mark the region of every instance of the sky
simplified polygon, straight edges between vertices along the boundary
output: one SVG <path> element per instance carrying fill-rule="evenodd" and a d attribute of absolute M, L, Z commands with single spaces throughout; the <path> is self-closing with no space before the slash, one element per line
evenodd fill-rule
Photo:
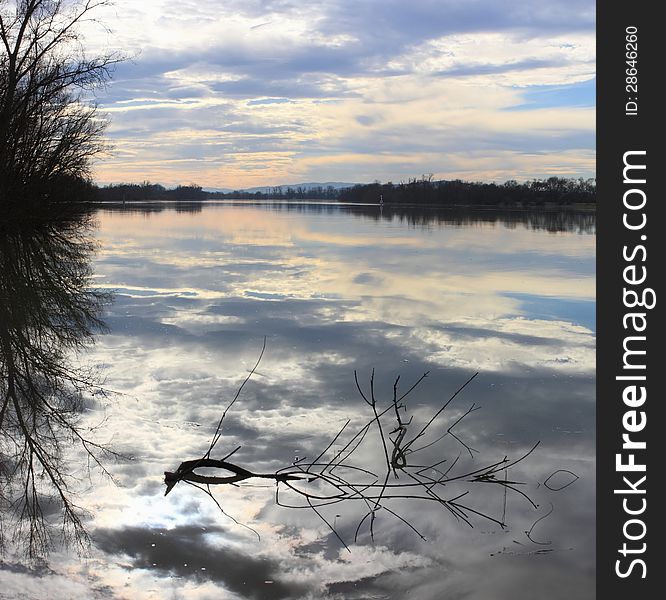
<path fill-rule="evenodd" d="M 106 29 L 86 24 L 88 52 L 120 51 L 129 59 L 118 65 L 108 86 L 97 92 L 96 101 L 111 122 L 107 132 L 113 151 L 96 162 L 93 175 L 99 184 L 149 181 L 169 185 L 196 183 L 207 188 L 241 188 L 312 181 L 370 182 L 375 180 L 396 182 L 431 173 L 437 178 L 482 181 L 522 180 L 555 176 L 588 178 L 595 176 L 595 3 L 590 0 L 469 1 L 429 0 L 333 0 L 304 2 L 295 0 L 147 0 L 140 3 L 118 0 L 111 7 L 99 9 L 97 16 Z"/>

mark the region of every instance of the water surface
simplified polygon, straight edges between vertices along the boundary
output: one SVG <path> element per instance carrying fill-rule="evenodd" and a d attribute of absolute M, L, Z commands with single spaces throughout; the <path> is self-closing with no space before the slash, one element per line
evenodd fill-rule
<path fill-rule="evenodd" d="M 94 541 L 93 556 L 82 564 L 64 554 L 53 555 L 50 574 L 29 580 L 36 598 L 47 589 L 64 589 L 62 597 L 159 598 L 358 598 L 581 599 L 594 597 L 594 219 L 591 215 L 402 210 L 326 205 L 224 204 L 148 205 L 130 210 L 100 209 L 94 284 L 116 295 L 104 318 L 109 329 L 87 358 L 106 372 L 106 386 L 116 392 L 108 401 L 95 402 L 85 418 L 102 425 L 97 434 L 135 459 L 111 466 L 117 484 L 99 477 L 81 494 L 81 502 L 93 512 L 88 525 Z M 257 359 L 265 336 L 266 350 L 259 367 L 225 420 L 219 458 L 241 445 L 233 460 L 253 470 L 268 472 L 323 451 L 346 420 L 361 424 L 371 415 L 355 386 L 354 371 L 367 391 L 373 368 L 377 399 L 387 406 L 398 374 L 404 391 L 426 371 L 429 375 L 409 397 L 408 414 L 423 424 L 472 373 L 480 373 L 449 408 L 437 435 L 474 404 L 482 408 L 469 414 L 455 430 L 462 442 L 447 438 L 440 458 L 477 464 L 522 455 L 538 441 L 540 446 L 512 472 L 537 508 L 516 492 L 505 495 L 495 486 L 470 486 L 470 506 L 507 522 L 506 529 L 483 517 L 470 519 L 473 528 L 433 503 L 400 502 L 399 510 L 426 541 L 388 513 L 377 514 L 374 544 L 365 528 L 353 544 L 360 508 L 340 503 L 327 516 L 351 553 L 313 511 L 276 507 L 272 482 L 254 482 L 212 490 L 227 516 L 202 491 L 180 484 L 165 498 L 162 473 L 205 453 L 222 412 Z M 362 460 L 381 463 L 382 449 L 363 448 Z M 26 575 L 17 572 L 9 585 L 19 585 Z"/>

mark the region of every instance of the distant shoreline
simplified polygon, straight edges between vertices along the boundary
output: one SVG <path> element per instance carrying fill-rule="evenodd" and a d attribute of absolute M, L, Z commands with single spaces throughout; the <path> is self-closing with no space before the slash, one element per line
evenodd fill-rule
<path fill-rule="evenodd" d="M 429 175 L 419 179 L 413 179 L 408 182 L 360 184 L 349 187 L 336 189 L 332 186 L 282 188 L 276 187 L 267 192 L 251 192 L 240 190 L 226 193 L 205 191 L 202 187 L 195 184 L 168 189 L 159 184 L 119 184 L 95 189 L 96 200 L 126 202 L 149 200 L 198 201 L 284 201 L 332 202 L 382 206 L 485 207 L 508 207 L 512 208 L 535 207 L 555 208 L 569 206 L 587 209 L 596 204 L 596 185 L 593 179 L 567 179 L 556 177 L 519 183 L 512 179 L 502 184 L 445 180 L 434 181 Z"/>
<path fill-rule="evenodd" d="M 555 203 L 512 205 L 482 204 L 414 203 L 392 202 L 376 203 L 343 201 L 320 199 L 249 198 L 228 198 L 184 199 L 154 198 L 152 199 L 128 200 L 124 202 L 115 200 L 95 200 L 92 204 L 103 206 L 121 206 L 163 204 L 196 204 L 200 205 L 211 204 L 259 204 L 322 205 L 348 207 L 358 206 L 391 209 L 406 208 L 438 210 L 443 209 L 457 209 L 487 211 L 491 210 L 502 211 L 536 211 L 540 212 L 557 211 L 563 211 L 596 212 L 596 203 L 579 203 L 559 204 Z"/>

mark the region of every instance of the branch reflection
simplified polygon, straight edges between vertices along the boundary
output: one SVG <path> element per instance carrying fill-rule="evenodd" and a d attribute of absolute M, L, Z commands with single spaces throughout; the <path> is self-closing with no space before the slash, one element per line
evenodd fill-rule
<path fill-rule="evenodd" d="M 92 441 L 80 425 L 80 418 L 86 399 L 101 392 L 98 374 L 91 369 L 75 365 L 75 356 L 93 341 L 93 335 L 103 327 L 99 314 L 108 296 L 89 287 L 92 271 L 90 258 L 95 246 L 91 236 L 93 221 L 89 214 L 78 212 L 54 218 L 2 223 L 0 239 L 0 504 L 6 521 L 0 531 L 0 541 L 4 544 L 11 542 L 33 557 L 46 552 L 57 537 L 84 546 L 88 543 L 83 521 L 84 513 L 75 505 L 75 487 L 82 470 L 70 464 L 66 457 L 73 445 L 84 450 L 86 469 L 95 464 L 104 470 L 101 460 L 112 451 Z"/>

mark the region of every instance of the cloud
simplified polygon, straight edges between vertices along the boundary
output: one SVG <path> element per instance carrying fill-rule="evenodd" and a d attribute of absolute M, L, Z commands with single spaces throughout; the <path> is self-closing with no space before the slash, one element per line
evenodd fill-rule
<path fill-rule="evenodd" d="M 200 527 L 182 526 L 167 530 L 158 530 L 135 527 L 96 530 L 93 535 L 98 548 L 110 554 L 125 555 L 131 559 L 130 569 L 145 569 L 154 573 L 160 571 L 162 577 L 179 577 L 198 580 L 212 580 L 243 598 L 263 600 L 299 597 L 304 591 L 304 586 L 283 576 L 279 562 L 268 557 L 252 556 L 233 548 L 213 543 L 211 536 L 216 530 L 204 530 Z"/>
<path fill-rule="evenodd" d="M 594 112 L 590 105 L 576 108 L 569 99 L 571 87 L 594 79 L 594 5 L 584 1 L 549 3 L 535 0 L 527 5 L 481 1 L 462 5 L 421 0 L 407 5 L 400 2 L 315 2 L 306 4 L 288 2 L 200 3 L 186 14 L 169 1 L 128 8 L 122 1 L 110 19 L 120 45 L 136 55 L 133 61 L 119 66 L 113 83 L 99 101 L 112 117 L 111 134 L 120 155 L 99 162 L 96 175 L 103 181 L 118 181 L 119 172 L 172 184 L 193 179 L 212 187 L 243 187 L 308 179 L 358 180 L 397 179 L 418 175 L 419 164 L 440 177 L 464 176 L 474 179 L 503 179 L 548 176 L 563 159 L 564 174 L 590 176 L 594 171 Z M 549 112 L 534 104 L 530 90 L 550 86 Z M 533 153 L 556 154 L 550 166 L 533 160 Z M 463 171 L 454 164 L 475 153 L 479 155 Z M 514 162 L 503 160 L 512 151 Z"/>

